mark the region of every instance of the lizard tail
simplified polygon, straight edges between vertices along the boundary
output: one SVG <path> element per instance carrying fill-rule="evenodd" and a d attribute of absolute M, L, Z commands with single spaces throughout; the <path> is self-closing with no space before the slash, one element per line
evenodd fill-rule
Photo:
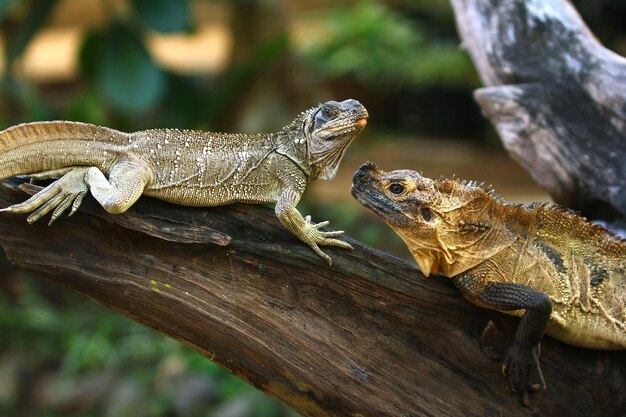
<path fill-rule="evenodd" d="M 58 169 L 73 166 L 95 166 L 105 171 L 115 160 L 131 135 L 116 130 L 85 123 L 64 121 L 51 121 L 49 122 L 36 122 L 17 125 L 0 132 L 0 179 L 22 174 L 27 174 Z"/>

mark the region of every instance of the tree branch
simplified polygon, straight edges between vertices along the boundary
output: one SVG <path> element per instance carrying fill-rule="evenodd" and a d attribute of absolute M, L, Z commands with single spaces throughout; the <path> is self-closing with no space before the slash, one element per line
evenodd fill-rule
<path fill-rule="evenodd" d="M 626 219 L 626 79 L 626 60 L 603 47 L 585 25 L 568 0 L 514 0 L 508 1 L 476 0 L 451 0 L 463 45 L 467 48 L 486 87 L 475 91 L 475 99 L 497 129 L 507 150 L 559 204 L 584 212 L 590 218 L 611 221 Z"/>
<path fill-rule="evenodd" d="M 280 225 L 271 210 L 262 207 L 238 205 L 208 209 L 182 208 L 145 197 L 125 214 L 109 215 L 91 200 L 71 219 L 62 219 L 49 228 L 43 221 L 29 226 L 22 216 L 0 215 L 0 243 L 13 263 L 45 274 L 115 310 L 188 345 L 261 390 L 276 397 L 306 416 L 405 416 L 486 415 L 529 416 L 532 410 L 519 405 L 516 397 L 506 390 L 497 358 L 515 327 L 516 319 L 480 309 L 463 300 L 447 279 L 424 279 L 413 265 L 351 240 L 355 251 L 328 250 L 334 261 L 332 269 Z M 533 397 L 541 415 L 597 416 L 611 417 L 626 409 L 626 358 L 619 352 L 604 352 L 572 348 L 546 337 L 541 356 L 549 390 Z M 0 187 L 0 206 L 4 207 L 25 199 L 15 179 Z"/>

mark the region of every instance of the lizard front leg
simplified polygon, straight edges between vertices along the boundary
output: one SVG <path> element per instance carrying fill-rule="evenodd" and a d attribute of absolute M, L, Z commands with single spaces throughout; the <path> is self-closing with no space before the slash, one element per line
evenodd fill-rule
<path fill-rule="evenodd" d="M 549 319 L 552 309 L 551 301 L 547 295 L 523 285 L 515 283 L 491 283 L 478 296 L 479 303 L 493 309 L 510 311 L 526 309 L 517 328 L 514 341 L 506 353 L 502 367 L 503 374 L 508 377 L 511 388 L 520 394 L 525 405 L 529 405 L 529 391 L 547 387 L 539 364 L 540 342 Z M 531 376 L 534 370 L 539 380 L 538 384 L 531 383 Z"/>
<path fill-rule="evenodd" d="M 282 192 L 276 204 L 275 212 L 281 223 L 301 240 L 309 245 L 317 254 L 328 262 L 329 266 L 332 266 L 332 259 L 322 251 L 318 246 L 334 246 L 352 250 L 352 246 L 348 243 L 335 238 L 344 233 L 343 231 L 323 231 L 319 229 L 328 225 L 328 220 L 317 224 L 311 222 L 311 216 L 304 218 L 296 208 L 296 205 L 300 198 L 300 194 L 292 188 L 288 188 Z"/>
<path fill-rule="evenodd" d="M 52 174 L 70 170 L 60 178 L 24 202 L 1 210 L 13 213 L 25 213 L 32 212 L 27 219 L 29 223 L 33 223 L 54 209 L 49 225 L 71 207 L 70 215 L 74 214 L 81 204 L 86 193 L 90 191 L 96 200 L 110 213 L 120 213 L 128 209 L 140 196 L 151 177 L 149 169 L 141 163 L 133 161 L 125 161 L 116 164 L 112 169 L 108 180 L 98 167 L 76 167 L 52 171 L 34 175 L 38 178 L 49 178 Z"/>

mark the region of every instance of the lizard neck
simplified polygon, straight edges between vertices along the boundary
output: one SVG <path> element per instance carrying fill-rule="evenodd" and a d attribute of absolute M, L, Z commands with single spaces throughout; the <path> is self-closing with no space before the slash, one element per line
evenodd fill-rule
<path fill-rule="evenodd" d="M 469 211 L 471 215 L 456 218 L 459 232 L 463 235 L 463 239 L 458 240 L 449 248 L 452 255 L 453 262 L 446 262 L 447 258 L 442 258 L 440 268 L 445 275 L 452 277 L 458 275 L 479 264 L 493 257 L 504 250 L 527 240 L 527 236 L 531 231 L 533 213 L 521 207 L 506 205 L 500 203 L 490 196 L 485 196 L 484 201 Z"/>
<path fill-rule="evenodd" d="M 284 130 L 282 131 L 271 135 L 274 142 L 275 140 L 276 152 L 286 157 L 299 167 L 308 180 L 316 179 L 311 167 L 308 143 L 307 138 L 302 131 L 296 131 Z"/>
<path fill-rule="evenodd" d="M 490 195 L 480 194 L 468 204 L 458 207 L 453 210 L 439 212 L 435 225 L 428 236 L 418 235 L 410 228 L 403 228 L 396 230 L 406 243 L 424 275 L 440 272 L 449 277 L 453 277 L 462 273 L 489 259 L 498 253 L 514 244 L 517 238 L 522 233 L 513 233 L 507 221 L 506 211 Z M 518 221 L 522 216 L 513 216 Z M 517 210 L 512 206 L 510 210 Z"/>

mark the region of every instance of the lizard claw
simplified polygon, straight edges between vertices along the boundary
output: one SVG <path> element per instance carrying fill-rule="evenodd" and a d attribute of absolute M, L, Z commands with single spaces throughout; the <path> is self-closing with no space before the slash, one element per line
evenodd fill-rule
<path fill-rule="evenodd" d="M 321 234 L 325 237 L 329 237 L 331 238 L 340 236 L 345 233 L 343 230 L 338 230 L 340 231 L 320 231 Z"/>
<path fill-rule="evenodd" d="M 308 230 L 305 234 L 305 236 L 302 240 L 310 246 L 314 251 L 317 254 L 328 262 L 329 266 L 332 266 L 332 259 L 322 251 L 318 246 L 332 246 L 347 249 L 353 249 L 350 244 L 336 238 L 343 234 L 345 231 L 324 231 L 319 229 L 329 225 L 329 221 L 323 221 L 319 223 L 313 223 L 311 220 L 311 216 L 307 215 L 305 219 Z"/>
<path fill-rule="evenodd" d="M 28 223 L 33 223 L 54 209 L 49 225 L 51 224 L 61 216 L 65 211 L 71 207 L 70 216 L 77 210 L 88 190 L 87 184 L 84 181 L 84 170 L 79 169 L 68 173 L 60 179 L 52 183 L 24 202 L 16 204 L 2 210 L 2 211 L 16 213 L 27 213 L 32 212 L 27 219 Z"/>
<path fill-rule="evenodd" d="M 353 249 L 352 245 L 351 245 L 347 242 L 338 239 L 330 238 L 325 238 L 323 245 L 325 246 L 329 246 L 338 247 L 346 249 Z"/>
<path fill-rule="evenodd" d="M 322 221 L 324 222 L 316 223 L 310 223 L 310 226 L 315 229 L 319 230 L 320 228 L 325 227 L 329 225 L 329 221 Z"/>
<path fill-rule="evenodd" d="M 310 215 L 306 215 L 305 220 L 306 224 L 312 228 L 318 230 L 323 227 L 325 227 L 329 225 L 329 221 L 323 221 L 319 223 L 313 223 Z M 321 232 L 324 233 L 331 233 L 329 232 Z"/>
<path fill-rule="evenodd" d="M 325 260 L 326 260 L 330 268 L 331 265 L 332 267 L 332 259 L 327 254 L 322 251 L 316 243 L 312 242 L 313 243 L 309 243 L 309 245 L 317 255 L 321 257 Z"/>
<path fill-rule="evenodd" d="M 342 248 L 347 249 L 354 249 L 349 243 L 336 239 L 325 239 L 322 244 L 325 246 L 333 246 Z M 329 266 L 332 266 L 332 259 L 325 253 L 320 249 L 317 243 L 312 242 L 308 244 L 313 250 L 317 254 L 321 257 L 326 260 Z"/>
<path fill-rule="evenodd" d="M 508 378 L 509 384 L 513 391 L 519 393 L 521 399 L 525 406 L 530 406 L 529 391 L 533 391 L 546 388 L 545 380 L 539 364 L 540 344 L 528 346 L 515 342 L 506 352 L 504 361 L 502 365 L 502 372 L 504 376 Z M 539 383 L 531 383 L 530 379 L 533 372 L 537 375 Z"/>
<path fill-rule="evenodd" d="M 81 192 L 77 194 L 72 204 L 70 212 L 67 217 L 69 217 L 73 216 L 81 205 L 85 196 L 86 196 L 87 192 L 85 191 L 81 191 Z"/>

